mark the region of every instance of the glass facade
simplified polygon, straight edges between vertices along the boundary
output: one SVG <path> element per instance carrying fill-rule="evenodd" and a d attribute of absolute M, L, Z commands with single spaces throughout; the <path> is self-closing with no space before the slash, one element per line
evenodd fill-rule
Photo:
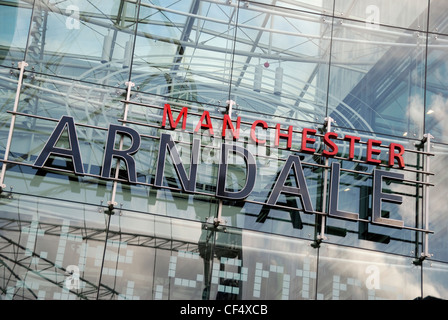
<path fill-rule="evenodd" d="M 448 92 L 444 79 L 448 67 L 444 53 L 448 50 L 448 2 L 441 0 L 256 0 L 112 0 L 108 1 L 0 0 L 0 161 L 0 299 L 233 300 L 352 300 L 448 298 L 448 241 L 446 207 L 448 132 L 445 128 Z M 400 155 L 393 146 L 402 146 Z"/>

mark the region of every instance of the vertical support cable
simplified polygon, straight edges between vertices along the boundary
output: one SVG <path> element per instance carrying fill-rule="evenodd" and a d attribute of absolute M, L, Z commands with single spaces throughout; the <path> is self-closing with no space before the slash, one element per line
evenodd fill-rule
<path fill-rule="evenodd" d="M 218 205 L 217 216 L 214 220 L 215 227 L 216 227 L 225 223 L 225 222 L 222 218 L 222 207 L 223 203 L 222 199 L 219 199 L 218 201 Z M 236 103 L 235 101 L 229 99 L 229 100 L 226 101 L 227 105 L 226 109 L 226 113 L 228 114 L 231 119 L 232 115 L 233 106 L 237 104 Z"/>
<path fill-rule="evenodd" d="M 103 253 L 100 271 L 98 283 L 96 300 L 99 300 L 101 284 L 105 258 L 106 250 L 107 246 L 108 236 L 110 226 L 111 218 L 111 214 L 108 214 L 106 225 L 106 235 L 105 240 Z"/>
<path fill-rule="evenodd" d="M 328 174 L 328 167 L 329 161 L 328 157 L 325 157 L 325 166 L 324 173 L 323 190 L 322 211 L 325 212 L 326 210 L 327 196 Z M 318 242 L 320 242 L 327 239 L 326 235 L 325 237 L 326 218 L 323 214 L 322 216 L 321 223 L 321 229 L 320 233 L 317 237 Z M 335 120 L 330 117 L 326 117 L 325 119 L 326 131 L 327 133 L 331 131 L 331 124 Z"/>
<path fill-rule="evenodd" d="M 328 109 L 329 101 L 329 96 L 330 78 L 332 57 L 333 35 L 333 24 L 335 13 L 335 1 L 333 1 L 333 6 L 331 19 L 330 30 L 329 54 L 327 82 L 325 108 L 326 108 L 325 113 L 327 116 L 325 120 L 327 132 L 331 131 L 331 122 L 335 121 L 329 115 L 329 107 Z M 321 231 L 319 235 L 317 235 L 316 239 L 312 246 L 318 249 L 320 244 L 323 240 L 327 239 L 325 235 L 326 217 L 322 214 L 321 227 Z M 325 167 L 324 172 L 323 201 L 322 208 L 324 212 L 326 207 L 327 187 L 327 181 L 328 169 Z M 327 157 L 324 165 L 328 166 L 329 159 Z M 325 22 L 325 15 L 322 15 L 323 22 Z"/>
<path fill-rule="evenodd" d="M 423 184 L 423 226 L 426 231 L 423 238 L 423 251 L 420 258 L 422 260 L 430 256 L 428 249 L 428 239 L 429 235 L 427 231 L 429 226 L 429 185 L 427 184 Z M 424 111 L 426 110 L 427 96 L 428 67 L 429 41 L 430 14 L 431 12 L 431 2 L 432 1 L 428 0 L 426 34 L 425 59 L 425 72 L 424 91 L 424 95 L 423 99 L 424 103 Z M 430 134 L 428 133 L 423 135 L 423 143 L 426 143 L 426 150 L 427 154 L 424 163 L 424 168 L 425 172 L 429 172 L 430 168 L 430 161 L 431 139 L 435 138 Z M 426 112 L 424 112 L 423 121 L 423 128 L 425 133 L 426 119 Z M 429 182 L 429 175 L 425 173 L 425 177 L 424 181 L 427 183 Z M 423 290 L 422 292 L 422 298 L 423 296 Z M 422 285 L 423 287 L 423 280 Z"/>
<path fill-rule="evenodd" d="M 24 71 L 28 64 L 24 60 L 18 63 L 20 70 L 15 98 L 9 132 L 7 141 L 5 151 L 2 167 L 0 175 L 0 194 L 4 190 L 6 186 L 4 183 L 5 174 L 7 165 L 6 161 L 8 160 L 11 144 L 16 118 L 16 114 L 18 107 L 20 93 L 22 85 Z"/>
<path fill-rule="evenodd" d="M 117 157 L 116 164 L 115 179 L 113 182 L 111 200 L 107 202 L 109 210 L 107 213 L 106 234 L 101 267 L 96 299 L 98 300 L 100 295 L 101 280 L 102 278 L 104 264 L 107 247 L 108 237 L 110 226 L 111 221 L 111 217 L 113 213 L 113 211 L 117 204 L 115 200 L 118 182 L 119 168 L 120 161 Z M 129 105 L 128 101 L 130 100 L 131 89 L 135 84 L 131 81 L 126 82 L 127 90 L 126 101 L 124 105 L 124 111 L 123 120 L 126 121 L 128 116 Z M 119 147 L 122 151 L 124 137 L 122 136 L 120 139 L 120 145 Z M 123 125 L 125 125 L 125 121 Z"/>
<path fill-rule="evenodd" d="M 119 171 L 120 159 L 118 158 L 117 157 L 116 162 L 115 179 L 113 183 L 111 199 L 108 203 L 109 210 L 112 211 L 113 209 L 117 204 L 115 200 L 117 187 L 118 183 Z M 129 105 L 128 101 L 130 100 L 131 90 L 135 85 L 133 82 L 129 81 L 125 83 L 127 87 L 126 101 L 124 105 L 124 110 L 123 119 L 124 121 L 123 126 L 125 126 L 128 117 Z M 122 150 L 124 141 L 123 135 L 120 139 L 120 143 L 119 150 Z"/>
<path fill-rule="evenodd" d="M 428 239 L 429 235 L 427 230 L 429 230 L 429 175 L 425 173 L 425 179 L 424 177 L 425 184 L 423 184 L 423 227 L 425 231 L 423 239 L 423 251 L 421 255 L 420 259 L 424 259 L 430 256 L 428 248 Z M 426 143 L 426 153 L 427 153 L 424 165 L 424 171 L 429 173 L 430 167 L 430 159 L 431 143 L 431 139 L 434 138 L 430 133 L 424 135 L 424 139 L 423 142 Z"/>
<path fill-rule="evenodd" d="M 230 68 L 230 75 L 229 84 L 228 99 L 231 100 L 231 95 L 233 80 L 233 75 L 235 59 L 236 46 L 237 42 L 237 40 L 236 42 L 238 30 L 239 14 L 239 0 L 236 5 L 235 12 L 236 10 L 235 21 L 235 29 L 233 42 L 232 51 L 232 56 Z M 229 27 L 231 23 L 231 21 L 230 20 L 229 23 Z M 234 17 L 232 13 L 231 18 Z M 230 2 L 231 4 L 231 0 L 230 0 Z"/>
<path fill-rule="evenodd" d="M 235 20 L 235 29 L 233 42 L 232 55 L 230 70 L 229 89 L 228 94 L 228 98 L 227 102 L 228 104 L 226 112 L 231 119 L 232 109 L 233 105 L 237 103 L 231 99 L 231 94 L 233 78 L 233 73 L 235 58 L 237 32 L 238 32 L 239 9 L 239 1 L 238 1 L 235 8 L 236 13 Z M 222 216 L 222 199 L 219 199 L 218 203 L 217 216 L 214 221 L 215 227 L 216 227 L 223 223 Z M 231 22 L 229 21 L 229 27 Z M 229 5 L 232 2 L 230 1 Z M 233 14 L 230 16 L 233 17 Z"/>

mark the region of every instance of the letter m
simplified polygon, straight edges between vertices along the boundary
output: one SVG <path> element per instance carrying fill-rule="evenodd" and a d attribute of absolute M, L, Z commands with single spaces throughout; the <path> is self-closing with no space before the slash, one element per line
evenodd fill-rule
<path fill-rule="evenodd" d="M 186 121 L 187 117 L 188 109 L 187 107 L 183 107 L 175 121 L 174 121 L 171 109 L 169 104 L 165 104 L 164 106 L 163 115 L 162 126 L 164 129 L 166 125 L 166 121 L 167 115 L 171 128 L 174 129 L 176 128 L 181 118 L 183 118 L 182 123 L 182 130 L 186 130 Z"/>

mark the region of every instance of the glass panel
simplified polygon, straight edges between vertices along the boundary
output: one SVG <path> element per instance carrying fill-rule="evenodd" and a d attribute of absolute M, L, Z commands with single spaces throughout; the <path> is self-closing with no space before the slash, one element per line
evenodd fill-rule
<path fill-rule="evenodd" d="M 76 123 L 101 127 L 106 129 L 110 123 L 117 124 L 121 124 L 117 120 L 123 116 L 124 105 L 121 101 L 125 99 L 126 95 L 126 86 L 124 82 L 116 84 L 114 88 L 102 85 L 97 85 L 70 80 L 53 76 L 47 76 L 33 72 L 26 71 L 24 75 L 24 80 L 18 108 L 18 112 L 58 120 L 63 116 L 69 116 L 74 118 Z M 31 68 L 27 66 L 27 71 Z"/>
<path fill-rule="evenodd" d="M 430 182 L 436 186 L 429 188 L 429 220 L 430 230 L 434 230 L 434 234 L 429 234 L 429 253 L 433 254 L 433 258 L 438 261 L 448 262 L 448 227 L 446 222 L 446 205 L 447 203 L 445 191 L 447 187 L 447 173 L 446 169 L 448 156 L 447 155 L 448 147 L 444 145 L 434 144 L 431 150 L 436 156 L 430 158 L 430 162 L 431 172 L 436 174 L 430 177 Z"/>
<path fill-rule="evenodd" d="M 383 27 L 379 25 L 387 25 L 422 31 L 425 31 L 427 27 L 428 5 L 428 0 L 419 1 L 409 0 L 390 1 L 386 0 L 359 0 L 351 1 L 335 0 L 335 17 L 339 17 L 358 20 L 365 22 L 367 28 L 381 30 Z"/>
<path fill-rule="evenodd" d="M 2 1 L 0 8 L 0 65 L 5 66 L 17 66 L 17 63 L 24 60 L 24 54 L 28 35 L 31 16 L 31 8 L 25 1 L 17 0 L 15 1 Z"/>
<path fill-rule="evenodd" d="M 165 1 L 162 6 L 158 1 L 142 0 L 139 17 L 138 34 L 135 48 L 132 72 L 132 79 L 141 91 L 165 96 L 171 99 L 183 99 L 188 100 L 190 104 L 200 103 L 215 104 L 228 100 L 228 86 L 231 70 L 234 44 L 236 7 L 228 2 L 178 1 Z"/>
<path fill-rule="evenodd" d="M 242 5 L 238 13 L 238 29 L 233 66 L 231 98 L 238 104 L 233 109 L 252 112 L 261 117 L 275 116 L 279 118 L 292 119 L 323 123 L 325 117 L 328 79 L 328 70 L 331 24 L 332 19 L 327 17 L 251 3 L 248 7 Z"/>
<path fill-rule="evenodd" d="M 448 265 L 432 261 L 425 261 L 423 265 L 423 276 L 424 280 L 423 289 L 423 294 L 422 298 L 430 300 L 433 299 L 442 299 L 446 300 L 448 296 Z"/>
<path fill-rule="evenodd" d="M 448 32 L 448 25 L 446 21 L 446 17 L 445 13 L 448 8 L 448 2 L 441 0 L 430 0 L 429 28 L 428 31 L 431 32 L 447 34 Z"/>
<path fill-rule="evenodd" d="M 370 132 L 382 133 L 420 139 L 423 133 L 425 62 L 425 37 L 409 31 L 384 27 L 382 33 L 369 29 L 363 24 L 352 21 L 335 21 L 333 33 L 332 58 L 332 66 L 330 72 L 330 88 L 329 115 L 336 120 L 336 126 L 355 129 Z"/>
<path fill-rule="evenodd" d="M 96 299 L 98 281 L 105 236 L 105 226 L 103 216 L 97 212 L 97 208 L 68 202 L 62 202 L 12 193 L 7 199 L 2 198 L 2 213 L 0 219 L 0 235 L 2 263 L 0 265 L 1 273 L 1 290 L 4 300 L 26 299 L 67 300 L 78 299 Z"/>
<path fill-rule="evenodd" d="M 100 9 L 89 1 L 60 2 L 54 3 L 37 1 L 34 10 L 26 60 L 37 72 L 105 84 L 115 85 L 117 81 L 121 83 L 129 79 L 129 53 L 133 42 L 137 13 L 137 6 L 132 2 L 115 0 L 102 3 Z"/>
<path fill-rule="evenodd" d="M 216 257 L 214 261 L 211 282 L 211 292 L 210 299 L 215 299 L 270 300 L 306 300 L 315 298 L 316 278 L 316 251 L 311 247 L 309 242 L 277 236 L 238 230 L 233 228 L 226 228 L 224 232 L 217 232 L 216 245 L 215 249 Z"/>
<path fill-rule="evenodd" d="M 123 210 L 119 215 L 112 216 L 102 276 L 103 288 L 112 287 L 119 293 L 115 296 L 103 290 L 102 298 L 131 299 L 147 299 L 164 300 L 168 299 L 209 300 L 266 300 L 313 299 L 315 295 L 316 269 L 316 252 L 308 243 L 281 237 L 267 236 L 226 227 L 214 229 L 212 219 L 202 224 L 137 214 Z"/>
<path fill-rule="evenodd" d="M 215 217 L 217 210 L 217 200 L 213 198 L 199 195 L 188 195 L 184 194 L 180 191 L 169 190 L 139 185 L 133 186 L 129 186 L 121 182 L 118 186 L 116 197 L 115 199 L 120 209 L 133 210 L 139 212 L 160 215 L 165 215 L 176 218 L 202 221 L 209 217 Z"/>
<path fill-rule="evenodd" d="M 322 300 L 411 300 L 421 296 L 421 268 L 412 264 L 412 258 L 381 254 L 374 252 L 350 248 L 338 247 L 325 244 L 321 248 L 319 252 L 319 268 L 318 273 L 319 277 L 317 299 Z"/>
<path fill-rule="evenodd" d="M 250 9 L 253 2 L 254 4 L 258 3 L 262 3 L 273 7 L 282 8 L 286 8 L 316 13 L 320 13 L 331 14 L 333 11 L 333 4 L 334 0 L 324 0 L 320 1 L 306 0 L 299 1 L 295 0 L 251 0 L 246 6 Z"/>
<path fill-rule="evenodd" d="M 201 249 L 199 245 L 201 234 L 201 224 L 162 217 L 138 214 L 124 210 L 117 214 L 112 216 L 102 276 L 102 284 L 106 287 L 113 287 L 118 294 L 112 296 L 110 291 L 103 294 L 103 299 L 122 299 L 145 300 L 149 299 L 160 300 L 172 300 L 176 299 L 201 300 L 204 288 L 208 279 L 204 267 L 204 262 L 201 258 Z"/>
<path fill-rule="evenodd" d="M 447 42 L 448 38 L 447 36 L 431 34 L 428 41 L 428 57 L 427 68 L 426 95 L 425 133 L 429 133 L 434 137 L 434 141 L 446 143 L 448 140 L 448 131 L 444 124 L 448 118 L 447 113 L 447 101 L 448 93 L 445 80 L 444 79 L 448 69 L 448 66 L 446 62 L 446 57 L 448 50 Z"/>

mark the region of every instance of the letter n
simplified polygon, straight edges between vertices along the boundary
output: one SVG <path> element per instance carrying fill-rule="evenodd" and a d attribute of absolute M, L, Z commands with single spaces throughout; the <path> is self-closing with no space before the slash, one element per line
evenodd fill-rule
<path fill-rule="evenodd" d="M 58 156 L 71 158 L 73 163 L 75 173 L 83 176 L 84 172 L 83 165 L 80 152 L 77 134 L 73 117 L 66 116 L 62 116 L 56 127 L 47 142 L 34 164 L 35 167 L 43 167 L 51 154 Z M 70 147 L 69 149 L 61 148 L 54 146 L 56 145 L 65 129 L 66 126 L 67 129 Z"/>
<path fill-rule="evenodd" d="M 197 171 L 200 147 L 200 139 L 193 139 L 193 144 L 191 154 L 191 161 L 188 179 L 184 166 L 182 164 L 181 159 L 174 142 L 169 134 L 161 134 L 157 164 L 155 182 L 155 187 L 162 187 L 162 182 L 165 164 L 166 155 L 167 149 L 169 152 L 179 179 L 182 185 L 183 190 L 189 192 L 195 192 Z"/>

